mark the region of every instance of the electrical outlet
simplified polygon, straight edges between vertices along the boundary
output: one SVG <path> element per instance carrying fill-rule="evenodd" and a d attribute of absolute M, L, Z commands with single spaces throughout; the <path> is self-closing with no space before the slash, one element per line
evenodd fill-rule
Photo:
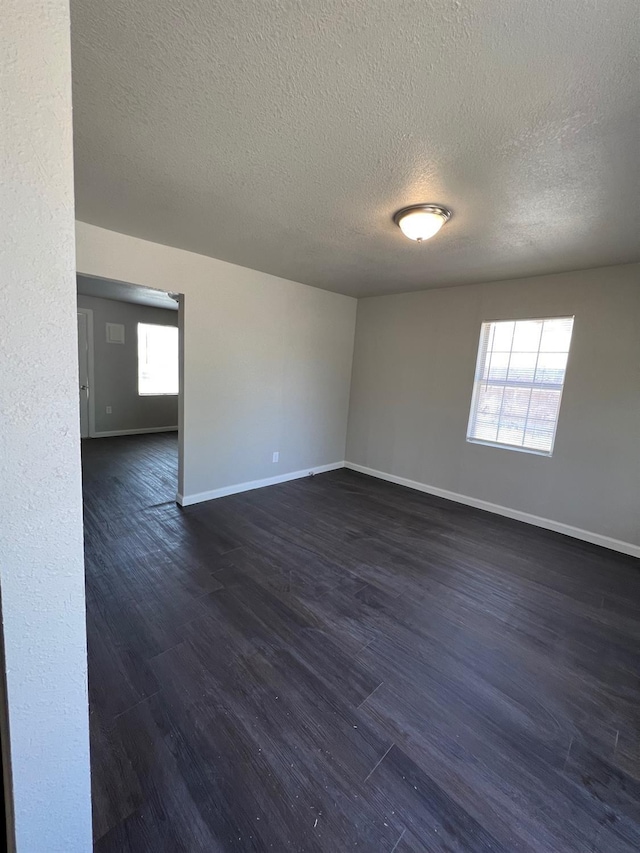
<path fill-rule="evenodd" d="M 106 406 L 106 414 L 112 414 L 112 406 Z"/>
<path fill-rule="evenodd" d="M 276 464 L 279 460 L 279 452 L 277 451 L 275 452 L 273 452 L 272 462 Z"/>

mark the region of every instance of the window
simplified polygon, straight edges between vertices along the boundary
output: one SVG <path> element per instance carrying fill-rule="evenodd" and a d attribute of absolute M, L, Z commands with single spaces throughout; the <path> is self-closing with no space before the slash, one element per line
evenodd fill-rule
<path fill-rule="evenodd" d="M 482 324 L 467 437 L 469 441 L 528 451 L 550 456 L 553 449 L 573 325 L 573 317 L 543 319 L 487 322 Z"/>
<path fill-rule="evenodd" d="M 155 325 L 138 323 L 138 392 L 140 396 L 161 395 L 177 395 L 179 388 L 178 330 L 175 326 Z"/>

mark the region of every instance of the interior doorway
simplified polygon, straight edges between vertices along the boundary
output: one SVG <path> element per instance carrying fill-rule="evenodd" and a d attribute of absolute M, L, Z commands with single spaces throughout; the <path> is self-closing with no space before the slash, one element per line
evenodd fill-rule
<path fill-rule="evenodd" d="M 77 275 L 77 292 L 79 415 L 84 458 L 109 455 L 110 450 L 119 458 L 135 447 L 139 457 L 162 471 L 162 489 L 156 479 L 157 502 L 166 500 L 169 493 L 174 501 L 182 485 L 183 353 L 182 294 L 82 275 Z M 151 470 L 141 478 L 152 484 L 154 476 Z M 163 462 L 159 449 L 167 455 Z M 144 448 L 153 448 L 153 452 L 146 453 Z M 166 434 L 163 440 L 157 434 Z"/>
<path fill-rule="evenodd" d="M 84 523 L 87 647 L 94 842 L 101 841 L 104 850 L 128 814 L 122 811 L 120 789 L 127 786 L 133 768 L 126 758 L 128 723 L 135 722 L 135 714 L 156 691 L 148 660 L 163 650 L 180 625 L 192 618 L 193 594 L 185 591 L 194 574 L 183 558 L 174 559 L 174 547 L 190 524 L 176 498 L 181 491 L 184 374 L 183 295 L 101 279 L 77 276 L 78 363 Z"/>

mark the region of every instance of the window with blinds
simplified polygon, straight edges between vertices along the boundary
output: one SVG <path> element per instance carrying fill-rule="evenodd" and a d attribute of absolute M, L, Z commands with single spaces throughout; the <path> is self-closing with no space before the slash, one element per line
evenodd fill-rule
<path fill-rule="evenodd" d="M 179 335 L 178 328 L 174 326 L 138 323 L 138 396 L 178 395 L 179 391 Z"/>
<path fill-rule="evenodd" d="M 482 324 L 467 437 L 468 441 L 533 452 L 544 455 L 552 454 L 573 327 L 573 317 L 487 322 Z"/>

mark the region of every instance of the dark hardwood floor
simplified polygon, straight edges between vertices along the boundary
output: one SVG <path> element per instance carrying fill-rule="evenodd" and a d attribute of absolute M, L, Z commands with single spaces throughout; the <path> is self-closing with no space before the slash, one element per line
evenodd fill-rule
<path fill-rule="evenodd" d="M 83 447 L 95 847 L 97 853 L 201 853 L 268 851 L 391 853 L 497 851 L 620 853 L 640 850 L 640 561 L 584 543 L 343 470 L 181 509 L 176 506 L 176 436 L 162 434 L 87 441 Z"/>

